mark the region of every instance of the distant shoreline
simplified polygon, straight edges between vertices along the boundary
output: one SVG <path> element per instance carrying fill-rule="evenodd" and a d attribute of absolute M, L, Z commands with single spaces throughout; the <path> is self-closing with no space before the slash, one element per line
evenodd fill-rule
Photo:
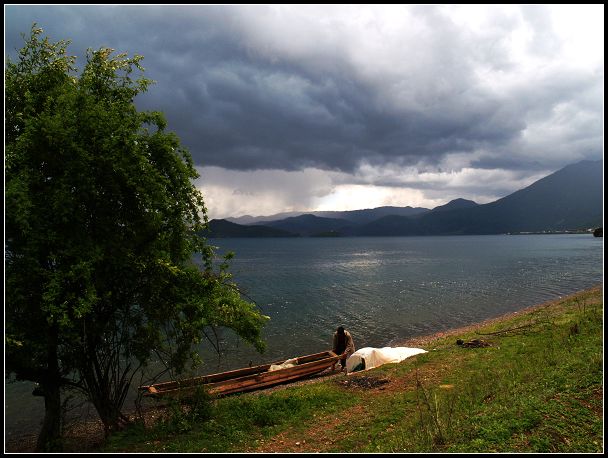
<path fill-rule="evenodd" d="M 421 237 L 460 237 L 483 236 L 525 235 L 585 235 L 594 236 L 593 230 L 588 229 L 584 230 L 549 231 L 527 232 L 484 233 L 482 234 L 428 234 L 404 235 L 346 235 L 335 232 L 324 234 L 300 235 L 301 234 L 279 235 L 242 235 L 236 236 L 222 235 L 218 236 L 206 235 L 207 240 L 242 239 L 266 239 L 270 238 L 275 239 L 296 239 L 341 238 L 395 238 L 402 237 L 406 238 Z"/>
<path fill-rule="evenodd" d="M 593 235 L 593 230 L 576 230 L 554 231 L 549 231 L 527 232 L 519 232 L 505 233 L 505 235 L 551 235 L 574 234 L 586 234 Z"/>

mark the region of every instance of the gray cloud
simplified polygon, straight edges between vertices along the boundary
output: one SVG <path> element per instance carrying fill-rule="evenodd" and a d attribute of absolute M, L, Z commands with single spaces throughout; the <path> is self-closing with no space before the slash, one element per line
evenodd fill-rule
<path fill-rule="evenodd" d="M 27 33 L 35 20 L 52 40 L 72 39 L 71 52 L 82 57 L 86 48 L 104 46 L 145 56 L 146 76 L 158 82 L 136 100 L 141 109 L 161 110 L 167 115 L 169 126 L 190 150 L 197 165 L 244 171 L 271 169 L 293 171 L 309 168 L 339 172 L 353 176 L 364 166 L 401 168 L 414 166 L 434 171 L 447 167 L 528 171 L 528 176 L 586 158 L 594 160 L 603 156 L 603 56 L 593 68 L 572 66 L 562 55 L 567 44 L 556 32 L 549 10 L 543 6 L 485 8 L 484 19 L 473 25 L 464 23 L 457 7 L 395 5 L 375 8 L 352 5 L 280 7 L 262 6 L 5 6 L 5 53 L 11 55 L 23 44 L 18 33 Z M 402 183 L 379 175 L 372 184 L 395 185 Z"/>

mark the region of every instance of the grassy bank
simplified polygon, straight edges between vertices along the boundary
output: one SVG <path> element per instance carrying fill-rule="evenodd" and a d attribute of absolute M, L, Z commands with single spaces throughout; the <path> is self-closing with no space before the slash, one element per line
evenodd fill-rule
<path fill-rule="evenodd" d="M 593 289 L 484 324 L 428 340 L 423 347 L 429 352 L 404 361 L 348 376 L 339 376 L 277 390 L 232 396 L 212 403 L 201 402 L 184 410 L 176 407 L 167 410 L 163 419 L 150 426 L 135 426 L 111 438 L 100 451 L 113 452 L 587 452 L 603 452 L 603 302 L 602 287 Z M 456 339 L 480 339 L 489 346 L 470 347 L 456 345 Z"/>

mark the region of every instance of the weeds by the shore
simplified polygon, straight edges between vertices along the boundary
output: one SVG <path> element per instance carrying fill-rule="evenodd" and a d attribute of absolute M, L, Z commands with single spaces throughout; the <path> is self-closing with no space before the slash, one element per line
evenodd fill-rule
<path fill-rule="evenodd" d="M 425 347 L 429 352 L 404 361 L 350 376 L 291 387 L 269 393 L 246 394 L 199 405 L 193 409 L 178 409 L 151 427 L 136 426 L 112 437 L 103 451 L 175 452 L 478 452 L 603 452 L 603 289 L 599 287 L 457 335 L 462 340 L 481 339 L 489 346 L 469 348 L 457 345 L 455 335 L 434 340 Z M 357 378 L 383 383 L 338 383 Z"/>

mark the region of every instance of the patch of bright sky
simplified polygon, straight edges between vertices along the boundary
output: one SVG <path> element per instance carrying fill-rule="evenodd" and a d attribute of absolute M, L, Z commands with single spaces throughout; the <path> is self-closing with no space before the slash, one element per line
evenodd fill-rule
<path fill-rule="evenodd" d="M 370 208 L 374 208 L 382 206 L 404 206 L 402 202 L 408 202 L 408 206 L 417 207 L 432 208 L 443 203 L 443 199 L 427 199 L 420 190 L 408 188 L 398 188 L 382 186 L 358 185 L 337 185 L 330 194 L 319 199 L 317 204 L 312 204 L 317 211 L 330 211 L 338 209 L 342 211 Z"/>
<path fill-rule="evenodd" d="M 604 19 L 603 4 L 600 12 L 599 5 L 554 5 L 551 10 L 554 28 L 563 41 L 562 45 L 564 58 L 573 66 L 582 67 L 592 67 L 603 66 L 604 54 Z"/>
<path fill-rule="evenodd" d="M 419 172 L 414 168 L 403 169 L 400 173 L 390 168 L 383 169 L 366 166 L 359 175 L 357 184 L 345 174 L 310 168 L 299 171 L 265 170 L 251 171 L 233 171 L 215 167 L 198 168 L 201 175 L 196 185 L 203 192 L 210 219 L 233 217 L 245 215 L 260 216 L 292 211 L 340 211 L 387 206 L 406 206 L 432 208 L 458 198 L 465 198 L 481 204 L 491 202 L 513 191 L 527 186 L 551 172 L 522 177 L 512 171 L 500 170 L 477 170 L 466 166 L 459 171 L 450 170 L 426 172 Z M 372 176 L 391 182 L 390 186 L 365 183 Z M 487 195 L 490 183 L 493 188 L 507 190 L 501 195 Z M 407 183 L 426 184 L 423 189 L 414 189 Z"/>

